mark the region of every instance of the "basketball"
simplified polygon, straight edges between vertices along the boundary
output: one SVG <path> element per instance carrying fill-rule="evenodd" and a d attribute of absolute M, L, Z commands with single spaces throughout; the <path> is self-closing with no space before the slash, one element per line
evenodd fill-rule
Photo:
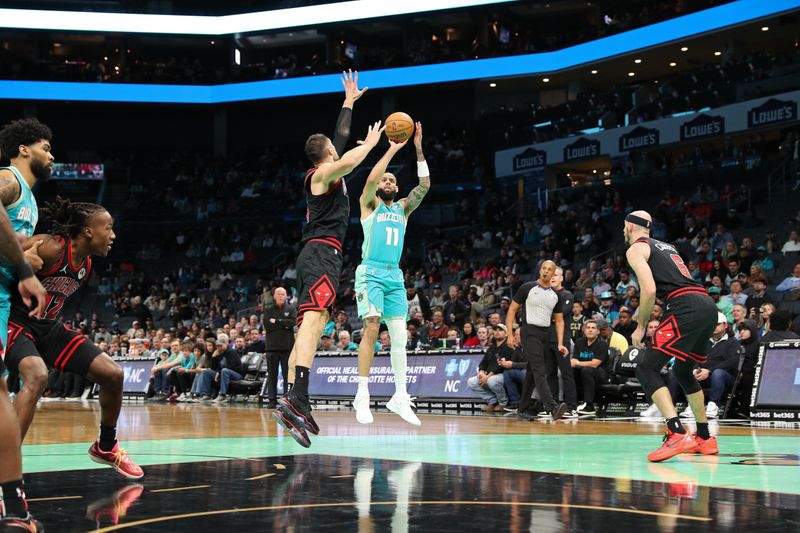
<path fill-rule="evenodd" d="M 402 142 L 407 140 L 413 136 L 414 128 L 414 123 L 412 119 L 408 114 L 401 112 L 394 112 L 386 120 L 385 124 L 386 126 L 385 133 L 390 140 L 396 142 Z"/>

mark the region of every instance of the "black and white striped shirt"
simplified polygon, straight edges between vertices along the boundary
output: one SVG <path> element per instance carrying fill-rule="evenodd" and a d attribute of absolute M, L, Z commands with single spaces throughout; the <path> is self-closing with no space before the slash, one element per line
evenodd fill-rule
<path fill-rule="evenodd" d="M 544 287 L 536 281 L 523 284 L 514 296 L 513 300 L 522 306 L 522 324 L 526 324 L 543 328 L 549 328 L 552 320 L 552 316 L 555 311 L 560 313 L 562 309 L 556 309 L 559 299 L 555 291 L 549 287 Z"/>

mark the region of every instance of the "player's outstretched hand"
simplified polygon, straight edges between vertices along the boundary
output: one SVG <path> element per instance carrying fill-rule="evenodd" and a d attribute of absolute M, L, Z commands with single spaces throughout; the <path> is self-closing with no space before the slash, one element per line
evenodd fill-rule
<path fill-rule="evenodd" d="M 368 89 L 368 87 L 364 87 L 363 89 L 358 89 L 358 71 L 353 72 L 352 69 L 347 71 L 343 71 L 341 80 L 345 90 L 346 96 L 345 98 L 347 102 L 353 103 L 359 99 Z"/>
<path fill-rule="evenodd" d="M 367 134 L 364 140 L 358 142 L 359 145 L 369 145 L 373 147 L 377 145 L 386 126 L 382 126 L 382 121 L 378 120 L 371 126 L 369 126 Z"/>
<path fill-rule="evenodd" d="M 392 141 L 390 138 L 389 143 L 389 150 L 393 153 L 395 153 L 402 149 L 407 143 L 408 139 L 404 141 L 400 142 Z"/>
<path fill-rule="evenodd" d="M 422 150 L 422 126 L 421 122 L 416 122 L 415 125 L 414 144 L 417 150 Z"/>
<path fill-rule="evenodd" d="M 24 303 L 29 309 L 34 308 L 29 313 L 30 317 L 42 318 L 45 310 L 46 298 L 47 293 L 39 280 L 35 275 L 19 282 L 18 289 Z M 33 307 L 33 297 L 36 301 L 36 306 Z"/>

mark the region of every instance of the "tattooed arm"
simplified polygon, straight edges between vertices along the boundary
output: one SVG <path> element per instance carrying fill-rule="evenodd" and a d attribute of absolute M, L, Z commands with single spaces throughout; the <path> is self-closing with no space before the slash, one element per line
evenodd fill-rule
<path fill-rule="evenodd" d="M 431 183 L 428 169 L 422 149 L 422 125 L 417 121 L 415 130 L 414 143 L 416 149 L 418 168 L 419 183 L 409 194 L 406 198 L 399 200 L 404 206 L 406 218 L 418 207 L 429 190 Z"/>

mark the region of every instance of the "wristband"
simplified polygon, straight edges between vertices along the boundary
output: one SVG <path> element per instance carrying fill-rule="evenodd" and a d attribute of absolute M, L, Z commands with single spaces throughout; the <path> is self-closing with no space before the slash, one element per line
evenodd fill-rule
<path fill-rule="evenodd" d="M 20 281 L 26 280 L 34 276 L 33 270 L 30 264 L 26 260 L 17 270 L 17 274 Z"/>
<path fill-rule="evenodd" d="M 427 177 L 430 175 L 428 166 L 426 161 L 424 160 L 422 161 L 417 161 L 417 167 L 418 177 Z"/>

